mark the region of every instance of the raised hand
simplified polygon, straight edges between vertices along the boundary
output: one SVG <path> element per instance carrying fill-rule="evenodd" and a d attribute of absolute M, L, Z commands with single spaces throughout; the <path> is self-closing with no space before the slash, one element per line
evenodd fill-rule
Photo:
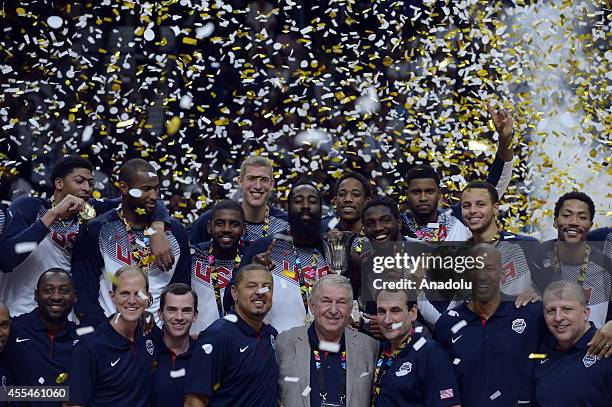
<path fill-rule="evenodd" d="M 261 264 L 268 267 L 271 272 L 275 267 L 275 263 L 272 260 L 272 255 L 273 249 L 276 243 L 276 239 L 273 239 L 266 252 L 255 255 L 253 259 L 253 263 Z"/>

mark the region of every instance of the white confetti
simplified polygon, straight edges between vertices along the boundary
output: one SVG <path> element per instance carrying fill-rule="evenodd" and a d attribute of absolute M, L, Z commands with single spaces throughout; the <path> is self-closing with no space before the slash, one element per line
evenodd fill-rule
<path fill-rule="evenodd" d="M 196 28 L 196 37 L 197 39 L 201 39 L 209 37 L 214 31 L 215 27 L 213 23 L 209 22 L 208 23 L 201 27 Z"/>
<path fill-rule="evenodd" d="M 117 324 L 119 320 L 120 316 L 121 318 L 121 314 L 119 311 L 116 315 L 115 320 L 114 318 L 114 323 Z"/>
<path fill-rule="evenodd" d="M 455 365 L 459 365 L 461 361 L 461 359 L 457 358 L 456 357 L 453 361 L 454 366 Z"/>
<path fill-rule="evenodd" d="M 237 315 L 233 314 L 228 314 L 223 317 L 223 318 L 228 321 L 234 323 L 235 323 L 239 320 L 238 319 Z"/>
<path fill-rule="evenodd" d="M 43 377 L 39 377 L 38 382 L 41 386 L 42 385 L 45 383 L 45 379 Z"/>
<path fill-rule="evenodd" d="M 87 327 L 81 327 L 76 329 L 76 333 L 79 337 L 80 336 L 86 335 L 91 333 L 95 331 L 94 327 L 90 326 L 85 326 Z"/>
<path fill-rule="evenodd" d="M 320 341 L 319 344 L 319 348 L 321 351 L 325 351 L 333 353 L 338 353 L 340 349 L 340 345 L 341 344 L 332 342 L 324 341 Z"/>
<path fill-rule="evenodd" d="M 202 348 L 206 354 L 210 354 L 212 352 L 213 348 L 212 344 L 206 344 L 202 345 Z"/>
<path fill-rule="evenodd" d="M 56 29 L 60 28 L 63 24 L 63 20 L 61 17 L 54 15 L 47 17 L 47 23 L 51 28 Z"/>
<path fill-rule="evenodd" d="M 148 301 L 148 296 L 141 290 L 139 290 L 137 294 L 138 297 L 143 301 Z"/>
<path fill-rule="evenodd" d="M 142 195 L 142 190 L 135 188 L 133 188 L 128 191 L 128 193 L 129 195 L 135 198 L 140 198 Z"/>
<path fill-rule="evenodd" d="M 156 230 L 151 227 L 149 227 L 144 231 L 144 235 L 147 236 L 152 236 L 156 234 L 157 232 Z"/>
<path fill-rule="evenodd" d="M 153 30 L 149 28 L 147 28 L 144 33 L 144 39 L 148 41 L 152 41 L 155 37 L 155 34 Z"/>
<path fill-rule="evenodd" d="M 419 340 L 414 343 L 413 348 L 415 351 L 419 351 L 420 349 L 427 341 L 424 337 L 420 337 Z"/>
<path fill-rule="evenodd" d="M 369 372 L 364 372 L 360 374 L 360 378 L 363 377 L 367 376 L 371 373 Z"/>
<path fill-rule="evenodd" d="M 417 333 L 422 333 L 423 331 L 423 326 L 418 326 L 414 328 L 414 331 Z"/>
<path fill-rule="evenodd" d="M 183 377 L 186 375 L 186 371 L 185 368 L 182 368 L 178 370 L 174 370 L 170 371 L 170 377 L 173 378 L 178 378 Z"/>
<path fill-rule="evenodd" d="M 300 378 L 296 377 L 285 376 L 283 380 L 286 382 L 292 382 L 294 383 L 299 381 L 299 379 Z"/>
<path fill-rule="evenodd" d="M 191 108 L 193 104 L 192 101 L 192 97 L 188 95 L 185 95 L 181 97 L 179 104 L 180 108 L 185 109 L 189 109 Z"/>
<path fill-rule="evenodd" d="M 403 322 L 396 322 L 398 323 L 394 323 L 391 325 L 391 329 L 398 329 L 402 327 L 403 326 Z"/>
<path fill-rule="evenodd" d="M 37 242 L 23 242 L 15 244 L 15 253 L 18 254 L 28 253 L 33 251 L 37 248 L 38 244 Z"/>
<path fill-rule="evenodd" d="M 498 389 L 497 391 L 490 395 L 490 399 L 493 400 L 494 400 L 500 396 L 501 396 L 501 393 Z"/>
<path fill-rule="evenodd" d="M 309 394 L 311 390 L 311 387 L 310 386 L 306 386 L 306 387 L 301 394 L 303 397 L 307 397 Z"/>
<path fill-rule="evenodd" d="M 460 330 L 467 325 L 467 322 L 465 320 L 461 320 L 461 321 L 457 323 L 451 327 L 451 331 L 454 335 L 455 334 Z"/>
<path fill-rule="evenodd" d="M 256 291 L 258 292 L 256 293 L 262 294 L 266 293 L 270 291 L 269 288 L 270 287 L 262 287 Z"/>

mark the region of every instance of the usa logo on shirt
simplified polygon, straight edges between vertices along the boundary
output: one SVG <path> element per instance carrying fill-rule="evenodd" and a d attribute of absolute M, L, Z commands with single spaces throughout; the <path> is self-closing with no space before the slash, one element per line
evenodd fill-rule
<path fill-rule="evenodd" d="M 512 323 L 512 330 L 513 330 L 519 334 L 522 334 L 524 331 L 526 327 L 526 323 L 524 319 L 520 318 L 521 319 L 515 319 Z"/>
<path fill-rule="evenodd" d="M 148 339 L 146 342 L 146 348 L 149 354 L 152 356 L 154 352 L 154 347 L 153 343 L 151 339 Z"/>
<path fill-rule="evenodd" d="M 587 368 L 593 365 L 597 360 L 595 356 L 585 355 L 583 359 L 583 363 L 586 368 Z"/>
<path fill-rule="evenodd" d="M 397 372 L 396 371 L 396 376 L 398 376 L 399 377 L 404 376 L 411 372 L 412 368 L 412 363 L 410 362 L 404 362 L 399 368 Z"/>

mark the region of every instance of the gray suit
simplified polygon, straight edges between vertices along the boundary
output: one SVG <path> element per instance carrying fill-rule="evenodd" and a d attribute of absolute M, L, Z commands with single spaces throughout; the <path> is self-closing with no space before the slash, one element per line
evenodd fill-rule
<path fill-rule="evenodd" d="M 276 340 L 276 354 L 279 367 L 279 376 L 278 397 L 280 406 L 289 407 L 310 407 L 310 396 L 301 396 L 304 389 L 310 385 L 310 374 L 311 350 L 306 326 L 300 326 L 281 333 Z M 371 393 L 372 383 L 378 349 L 378 342 L 370 337 L 349 328 L 345 328 L 345 335 L 347 366 L 347 376 L 346 380 L 347 390 L 346 406 L 351 407 L 369 407 L 371 402 Z M 284 380 L 286 377 L 300 379 L 296 382 Z"/>

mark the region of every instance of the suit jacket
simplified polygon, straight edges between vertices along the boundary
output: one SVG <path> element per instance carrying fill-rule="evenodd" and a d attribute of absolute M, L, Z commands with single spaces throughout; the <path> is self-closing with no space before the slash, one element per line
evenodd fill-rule
<path fill-rule="evenodd" d="M 310 374 L 311 350 L 306 325 L 293 328 L 282 333 L 276 338 L 276 355 L 279 367 L 279 377 L 278 396 L 279 406 L 290 407 L 310 407 L 310 395 L 302 396 L 304 389 L 310 385 Z M 349 328 L 345 328 L 345 340 L 347 364 L 346 378 L 347 390 L 347 396 L 346 403 L 347 407 L 369 407 L 371 403 L 371 395 L 372 383 L 379 345 L 377 341 L 368 336 Z M 298 378 L 298 382 L 285 380 L 286 377 Z"/>

